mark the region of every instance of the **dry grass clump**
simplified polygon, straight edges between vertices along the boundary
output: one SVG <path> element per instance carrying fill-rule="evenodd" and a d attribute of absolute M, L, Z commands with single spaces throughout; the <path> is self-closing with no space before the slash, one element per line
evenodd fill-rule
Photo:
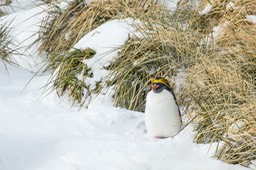
<path fill-rule="evenodd" d="M 196 29 L 194 30 L 199 30 L 204 33 L 207 34 L 211 33 L 214 26 L 216 26 L 220 23 L 221 23 L 222 18 L 228 15 L 229 13 L 230 12 L 226 11 L 226 6 L 228 3 L 228 1 L 218 0 L 214 0 L 210 1 L 212 8 L 208 13 L 204 14 L 203 11 L 207 3 L 208 5 L 209 1 L 205 0 L 201 0 L 203 1 L 200 1 L 199 8 L 197 9 L 197 13 L 194 13 L 193 18 L 192 16 L 189 20 L 189 25 L 190 27 Z"/>
<path fill-rule="evenodd" d="M 190 16 L 189 22 L 189 26 L 206 34 L 207 34 L 211 33 L 213 28 L 221 23 L 223 23 L 227 21 L 229 22 L 240 21 L 244 19 L 246 14 L 247 15 L 255 15 L 256 1 L 252 0 L 235 0 L 231 2 L 232 1 L 220 0 L 201 0 L 197 11 L 200 11 L 196 13 L 192 12 L 193 17 Z M 208 12 L 207 13 L 203 13 L 204 10 L 206 6 L 206 4 L 211 5 L 212 9 Z"/>
<path fill-rule="evenodd" d="M 72 81 L 67 81 L 65 78 L 61 78 L 61 76 L 68 77 L 71 72 L 64 70 L 66 66 L 66 62 L 70 62 L 69 60 L 64 63 L 63 58 L 63 54 L 71 48 L 88 32 L 96 28 L 107 21 L 112 19 L 132 17 L 133 18 L 148 19 L 150 15 L 151 19 L 159 20 L 158 16 L 162 16 L 162 20 L 168 20 L 169 15 L 166 14 L 167 9 L 161 6 L 158 6 L 154 0 L 145 0 L 141 1 L 133 0 L 108 0 L 104 1 L 100 0 L 96 0 L 88 4 L 83 0 L 75 0 L 70 3 L 66 9 L 62 10 L 57 6 L 56 6 L 50 11 L 48 16 L 44 20 L 41 26 L 41 38 L 40 36 L 41 45 L 39 49 L 41 52 L 48 51 L 49 69 L 63 68 L 59 72 L 54 84 L 55 88 L 58 89 L 60 96 L 66 91 L 66 87 L 71 85 L 73 90 L 78 84 L 77 90 L 81 91 L 81 82 L 77 83 L 72 82 L 74 78 L 76 80 L 75 76 L 71 74 Z M 80 95 L 76 95 L 72 97 L 75 101 L 82 102 L 81 99 L 81 92 L 79 92 Z M 70 95 L 75 91 L 70 89 Z M 68 63 L 69 67 L 75 65 Z M 88 90 L 88 86 L 83 88 Z M 73 83 L 74 84 L 68 85 L 68 83 Z M 66 55 L 70 55 L 69 51 Z M 66 78 L 69 80 L 71 80 L 71 78 Z"/>
<path fill-rule="evenodd" d="M 196 142 L 202 143 L 206 143 L 223 140 L 224 135 L 227 131 L 230 125 L 229 121 L 232 121 L 231 117 L 236 117 L 238 112 L 235 110 L 242 106 L 246 104 L 256 97 L 254 92 L 255 88 L 251 83 L 251 82 L 244 79 L 240 72 L 240 68 L 235 62 L 233 56 L 221 56 L 223 59 L 219 59 L 220 52 L 213 55 L 208 58 L 201 58 L 199 63 L 194 66 L 191 70 L 188 81 L 189 91 L 190 95 L 197 100 L 192 100 L 190 105 L 192 106 L 201 117 L 198 119 L 197 126 L 198 134 L 195 139 Z M 238 113 L 242 114 L 241 112 Z"/>
<path fill-rule="evenodd" d="M 256 26 L 245 17 L 248 15 L 255 15 L 256 0 L 236 0 L 232 1 L 214 0 L 201 0 L 199 7 L 199 13 L 194 13 L 193 9 L 189 9 L 186 5 L 181 6 L 181 10 L 191 11 L 193 17 L 189 18 L 186 16 L 181 20 L 186 22 L 188 27 L 201 32 L 206 35 L 202 42 L 206 43 L 212 50 L 205 52 L 201 50 L 202 54 L 194 61 L 195 65 L 189 68 L 187 81 L 183 93 L 188 95 L 180 97 L 185 98 L 189 106 L 188 112 L 193 116 L 197 116 L 195 122 L 197 134 L 194 140 L 199 143 L 225 142 L 218 150 L 217 154 L 218 158 L 226 162 L 246 166 L 250 165 L 250 161 L 256 159 L 256 107 L 255 103 L 256 97 L 256 41 L 253 35 L 256 35 Z M 211 4 L 212 8 L 208 13 L 200 13 L 204 9 L 206 4 Z M 214 38 L 212 42 L 204 40 Z M 217 30 L 213 28 L 219 26 Z M 212 33 L 213 37 L 208 37 Z"/>
<path fill-rule="evenodd" d="M 223 34 L 223 36 L 216 41 L 219 46 L 226 51 L 227 54 L 233 56 L 231 59 L 233 59 L 234 64 L 239 65 L 240 72 L 242 76 L 242 78 L 256 85 L 256 54 L 255 56 L 256 48 L 256 41 L 254 37 L 251 35 L 256 35 L 256 26 L 246 21 L 242 22 L 240 20 L 240 25 L 238 25 L 239 23 L 230 24 L 226 29 L 226 30 Z"/>
<path fill-rule="evenodd" d="M 96 51 L 92 51 L 94 50 L 87 48 L 89 49 L 81 50 L 77 49 L 67 53 L 59 54 L 58 59 L 58 61 L 53 62 L 57 65 L 51 65 L 49 66 L 55 68 L 55 73 L 52 77 L 53 87 L 57 92 L 59 96 L 67 95 L 72 102 L 83 105 L 83 99 L 86 99 L 86 95 L 90 95 L 90 90 L 88 86 L 86 84 L 84 80 L 86 76 L 88 77 L 93 75 L 88 74 L 90 70 L 88 68 L 83 62 L 83 60 L 88 59 L 94 56 Z"/>
<path fill-rule="evenodd" d="M 191 69 L 191 71 L 187 85 L 189 86 L 189 94 L 194 98 L 190 102 L 190 106 L 198 116 L 196 123 L 197 134 L 194 140 L 199 143 L 209 143 L 217 141 L 224 141 L 225 143 L 218 154 L 218 157 L 223 160 L 230 163 L 238 163 L 247 167 L 251 160 L 256 159 L 256 118 L 255 108 L 256 92 L 255 80 L 247 78 L 249 77 L 244 77 L 244 73 L 243 64 L 247 65 L 233 55 L 222 55 L 221 53 L 217 53 L 207 58 L 201 58 L 199 63 Z"/>
<path fill-rule="evenodd" d="M 12 0 L 1 0 L 0 5 L 0 6 L 3 5 L 7 5 L 11 4 Z"/>
<path fill-rule="evenodd" d="M 12 0 L 1 0 L 0 3 L 0 7 L 3 6 L 7 6 L 11 4 L 12 2 Z M 0 10 L 0 17 L 6 15 L 5 11 Z"/>
<path fill-rule="evenodd" d="M 170 72 L 171 68 L 166 68 L 166 70 L 161 70 L 159 69 L 161 66 L 171 62 L 168 56 L 165 55 L 161 44 L 156 44 L 155 41 L 152 41 L 144 39 L 134 38 L 130 38 L 122 48 L 121 52 L 119 53 L 118 57 L 110 67 L 112 80 L 108 85 L 115 85 L 115 90 L 114 101 L 117 107 L 118 106 L 132 110 L 144 110 L 144 107 L 147 83 L 151 75 L 160 74 L 167 74 L 167 72 Z"/>
<path fill-rule="evenodd" d="M 256 158 L 256 127 L 255 112 L 256 108 L 255 101 L 255 94 L 253 98 L 245 104 L 240 106 L 236 109 L 235 110 L 234 117 L 231 117 L 228 123 L 233 123 L 228 130 L 228 138 L 224 140 L 225 142 L 224 146 L 222 148 L 218 154 L 218 158 L 225 161 L 226 162 L 234 164 L 240 164 L 244 166 L 248 166 L 250 164 L 250 160 L 255 160 Z"/>
<path fill-rule="evenodd" d="M 42 24 L 42 30 L 41 28 L 42 35 L 39 39 L 43 42 L 40 47 L 40 51 L 57 52 L 70 49 L 83 36 L 88 32 L 102 24 L 111 19 L 131 17 L 136 18 L 142 18 L 146 15 L 150 15 L 153 17 L 160 13 L 164 13 L 163 7 L 156 6 L 151 0 L 145 0 L 141 1 L 133 0 L 105 0 L 107 1 L 98 0 L 92 1 L 91 4 L 86 4 L 86 2 L 82 0 L 76 0 L 69 4 L 67 8 L 62 11 L 57 7 L 53 8 L 49 13 Z"/>
<path fill-rule="evenodd" d="M 244 5 L 234 13 L 233 11 L 233 17 L 227 15 L 219 20 L 224 21 L 229 18 L 228 23 L 219 37 L 216 37 L 214 45 L 215 50 L 205 56 L 198 58 L 198 62 L 194 66 L 189 69 L 190 73 L 188 77 L 186 93 L 189 94 L 191 100 L 189 105 L 191 110 L 198 115 L 196 122 L 196 126 L 197 134 L 194 140 L 199 143 L 209 143 L 217 141 L 223 141 L 224 145 L 219 150 L 217 157 L 229 163 L 240 164 L 246 166 L 250 165 L 250 161 L 256 159 L 256 114 L 255 110 L 256 90 L 256 41 L 253 35 L 256 35 L 256 26 L 246 20 L 245 14 L 249 11 Z M 247 3 L 256 1 L 245 1 Z M 237 3 L 242 1 L 235 1 Z"/>
<path fill-rule="evenodd" d="M 57 0 L 41 0 L 44 2 L 48 4 L 51 3 L 55 2 Z"/>
<path fill-rule="evenodd" d="M 113 78 L 109 85 L 114 85 L 115 92 L 114 99 L 116 105 L 122 107 L 134 110 L 144 111 L 145 103 L 145 97 L 148 90 L 147 85 L 150 77 L 163 76 L 171 78 L 175 73 L 177 68 L 186 67 L 192 64 L 196 55 L 198 55 L 196 47 L 200 46 L 200 39 L 197 34 L 193 34 L 189 31 L 184 31 L 176 29 L 172 27 L 163 27 L 159 26 L 154 28 L 150 27 L 144 27 L 143 32 L 146 36 L 131 38 L 129 39 L 122 48 L 117 58 L 110 67 L 111 72 L 109 76 Z"/>
<path fill-rule="evenodd" d="M 0 10 L 0 17 L 5 15 L 5 13 L 4 12 Z"/>
<path fill-rule="evenodd" d="M 11 49 L 10 49 L 9 45 L 12 43 L 10 38 L 9 37 L 9 32 L 8 28 L 4 25 L 0 25 L 0 58 L 6 61 L 9 61 L 10 54 L 11 54 L 13 50 Z"/>
<path fill-rule="evenodd" d="M 240 80 L 246 82 L 246 85 L 237 86 L 237 88 L 241 88 L 243 90 L 239 97 L 245 102 L 236 106 L 235 109 L 230 111 L 231 112 L 236 115 L 232 120 L 226 121 L 236 125 L 238 130 L 237 129 L 232 136 L 225 140 L 225 144 L 221 150 L 220 149 L 219 158 L 229 163 L 238 163 L 244 166 L 248 166 L 251 160 L 256 160 L 256 103 L 255 105 L 256 97 L 256 41 L 252 35 L 256 35 L 256 25 L 249 23 L 244 19 L 244 20 L 237 21 L 229 24 L 224 34 L 217 42 L 219 46 L 225 50 L 230 62 L 237 67 L 235 68 L 230 67 L 238 72 Z"/>
<path fill-rule="evenodd" d="M 39 51 L 53 52 L 57 53 L 66 50 L 70 49 L 75 42 L 71 40 L 68 34 L 72 35 L 72 37 L 75 33 L 74 27 L 72 31 L 72 29 L 67 29 L 71 23 L 71 20 L 76 20 L 78 14 L 79 17 L 79 11 L 84 9 L 84 8 L 88 6 L 86 4 L 79 1 L 73 1 L 68 7 L 68 8 L 63 11 L 57 6 L 53 6 L 51 10 L 49 10 L 48 15 L 43 21 L 41 25 L 41 34 L 40 41 L 43 41 L 42 42 L 39 48 Z M 81 28 L 80 29 L 78 28 L 80 30 L 76 30 L 76 33 L 79 33 Z M 79 25 L 75 26 L 79 27 Z"/>

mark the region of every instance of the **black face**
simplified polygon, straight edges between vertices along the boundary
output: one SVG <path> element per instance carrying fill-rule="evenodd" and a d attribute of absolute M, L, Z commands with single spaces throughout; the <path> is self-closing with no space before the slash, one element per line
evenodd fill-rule
<path fill-rule="evenodd" d="M 153 90 L 153 92 L 158 93 L 159 93 L 163 90 L 165 89 L 169 91 L 172 91 L 170 90 L 172 89 L 164 84 L 160 83 L 153 83 L 151 86 L 151 90 Z"/>

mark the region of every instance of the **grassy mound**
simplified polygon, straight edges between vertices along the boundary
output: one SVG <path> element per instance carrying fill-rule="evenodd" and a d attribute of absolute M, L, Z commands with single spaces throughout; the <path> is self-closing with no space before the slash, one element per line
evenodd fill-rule
<path fill-rule="evenodd" d="M 129 17 L 138 18 L 142 20 L 148 20 L 149 18 L 152 20 L 158 21 L 159 19 L 158 15 L 162 15 L 161 20 L 168 20 L 170 16 L 166 15 L 167 11 L 163 6 L 159 6 L 154 2 L 150 0 L 145 0 L 141 1 L 131 0 L 127 1 L 123 0 L 113 0 L 103 1 L 99 0 L 93 1 L 89 4 L 85 3 L 85 1 L 78 0 L 70 2 L 66 9 L 62 10 L 57 6 L 50 10 L 49 14 L 44 20 L 41 26 L 41 34 L 40 41 L 42 42 L 39 50 L 42 52 L 46 51 L 48 54 L 49 68 L 54 69 L 58 68 L 60 64 L 65 64 L 63 60 L 63 53 L 69 55 L 71 48 L 87 33 L 102 24 L 109 20 L 119 18 L 125 18 Z M 57 86 L 63 86 L 63 81 L 58 81 L 58 77 L 55 81 L 54 86 L 60 88 Z M 80 97 L 71 97 L 71 100 L 82 102 Z M 63 76 L 63 74 L 60 74 L 59 77 Z"/>
<path fill-rule="evenodd" d="M 175 29 L 171 24 L 167 27 L 159 26 L 154 28 L 146 24 L 142 29 L 145 36 L 142 37 L 130 38 L 122 48 L 117 58 L 110 67 L 110 77 L 114 78 L 108 85 L 114 85 L 115 92 L 114 99 L 116 106 L 124 107 L 133 110 L 144 111 L 145 107 L 145 97 L 148 91 L 147 85 L 150 78 L 157 76 L 163 76 L 172 79 L 173 76 L 178 68 L 187 67 L 193 63 L 193 61 L 197 54 L 196 49 L 200 44 L 200 39 L 198 34 L 192 34 L 188 30 Z M 174 86 L 174 81 L 171 82 Z"/>
<path fill-rule="evenodd" d="M 205 33 L 206 37 L 213 31 L 214 41 L 211 46 L 215 49 L 210 53 L 206 54 L 202 57 L 198 58 L 196 64 L 189 69 L 189 76 L 188 76 L 186 93 L 192 96 L 189 106 L 191 113 L 199 115 L 195 121 L 197 134 L 194 140 L 199 143 L 209 143 L 217 141 L 223 141 L 224 145 L 219 150 L 217 154 L 218 158 L 229 163 L 240 164 L 246 166 L 250 165 L 250 161 L 256 159 L 256 115 L 255 111 L 256 87 L 256 40 L 253 36 L 256 32 L 256 26 L 247 20 L 246 15 L 255 14 L 255 10 L 251 9 L 256 5 L 255 1 L 250 0 L 244 1 L 236 0 L 233 5 L 225 1 L 212 1 L 212 10 L 208 13 L 200 16 L 203 22 L 197 18 L 190 19 L 193 28 Z M 195 28 L 194 20 L 200 23 Z M 216 31 L 217 26 L 223 31 L 220 32 Z M 205 4 L 205 0 L 200 2 Z"/>
<path fill-rule="evenodd" d="M 88 59 L 94 56 L 96 51 L 92 51 L 94 50 L 88 48 L 88 49 L 83 50 L 79 50 L 77 49 L 67 53 L 60 54 L 55 58 L 59 60 L 57 61 L 51 62 L 55 64 L 56 65 L 52 65 L 48 66 L 51 67 L 55 69 L 55 74 L 53 74 L 52 79 L 53 87 L 57 92 L 59 96 L 68 96 L 68 97 L 74 104 L 78 104 L 82 105 L 87 97 L 85 97 L 90 95 L 91 91 L 89 87 L 85 82 L 84 80 L 86 76 L 93 76 L 89 74 L 90 69 L 89 71 L 88 67 L 83 62 L 83 60 Z"/>
<path fill-rule="evenodd" d="M 70 49 L 73 45 L 77 43 L 85 34 L 92 30 L 96 28 L 107 21 L 112 19 L 132 17 L 135 18 L 142 18 L 146 16 L 150 16 L 154 17 L 157 13 L 161 13 L 161 7 L 157 6 L 150 0 L 145 0 L 141 1 L 131 0 L 127 1 L 123 0 L 106 0 L 108 1 L 97 0 L 93 1 L 89 4 L 82 0 L 76 0 L 69 4 L 67 8 L 63 10 L 59 9 L 59 7 L 53 7 L 53 10 L 50 11 L 42 24 L 41 35 L 40 40 L 42 43 L 40 47 L 40 51 L 46 51 L 52 53 Z"/>

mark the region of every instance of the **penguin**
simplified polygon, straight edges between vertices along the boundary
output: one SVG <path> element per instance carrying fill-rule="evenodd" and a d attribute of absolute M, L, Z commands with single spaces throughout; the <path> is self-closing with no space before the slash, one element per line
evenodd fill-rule
<path fill-rule="evenodd" d="M 153 137 L 162 139 L 163 138 L 174 137 L 181 129 L 181 125 L 182 123 L 180 110 L 174 93 L 167 79 L 166 79 L 162 77 L 158 77 L 150 80 L 150 89 L 151 89 L 147 95 L 146 99 L 145 116 L 145 126 L 148 134 Z"/>

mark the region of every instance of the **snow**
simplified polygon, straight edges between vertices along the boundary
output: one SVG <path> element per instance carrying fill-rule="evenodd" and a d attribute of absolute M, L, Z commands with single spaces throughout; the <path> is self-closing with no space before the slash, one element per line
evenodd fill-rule
<path fill-rule="evenodd" d="M 90 48 L 95 50 L 96 54 L 93 58 L 83 61 L 91 69 L 94 76 L 93 78 L 86 78 L 87 84 L 89 84 L 93 87 L 96 87 L 96 83 L 102 80 L 107 73 L 106 67 L 110 65 L 111 61 L 113 61 L 117 55 L 119 51 L 117 48 L 120 48 L 128 39 L 130 37 L 136 34 L 135 28 L 133 28 L 131 24 L 135 22 L 132 18 L 130 18 L 119 20 L 113 20 L 105 23 L 100 26 L 83 37 L 73 48 L 80 49 Z"/>
<path fill-rule="evenodd" d="M 170 11 L 174 11 L 177 7 L 177 2 L 178 4 L 179 0 L 156 0 L 156 1 L 158 4 L 167 6 L 167 7 Z"/>
<path fill-rule="evenodd" d="M 234 3 L 230 1 L 231 2 L 228 2 L 226 6 L 226 10 L 237 10 L 241 7 L 238 6 L 234 6 L 236 5 Z"/>
<path fill-rule="evenodd" d="M 213 30 L 212 34 L 213 38 L 217 38 L 221 36 L 222 35 L 224 30 L 226 29 L 229 24 L 229 22 L 227 21 L 223 22 L 225 23 L 220 23 L 220 24 L 214 27 L 213 26 Z"/>
<path fill-rule="evenodd" d="M 96 97 L 88 108 L 72 108 L 66 103 L 65 99 L 60 100 L 55 93 L 43 93 L 44 87 L 51 75 L 47 73 L 34 75 L 30 70 L 36 70 L 37 65 L 42 62 L 36 50 L 38 44 L 35 44 L 29 48 L 26 48 L 25 55 L 19 56 L 14 55 L 13 58 L 21 63 L 22 67 L 6 64 L 6 67 L 0 60 L 0 157 L 0 170 L 76 170 L 80 169 L 89 170 L 168 170 L 172 169 L 179 170 L 214 170 L 218 169 L 223 170 L 247 170 L 249 169 L 238 165 L 231 165 L 220 161 L 213 157 L 216 148 L 216 144 L 209 145 L 197 144 L 193 143 L 193 138 L 194 134 L 192 125 L 187 126 L 183 131 L 173 138 L 165 139 L 156 139 L 149 136 L 146 132 L 144 122 L 144 113 L 132 111 L 111 106 L 111 98 L 102 94 Z M 126 40 L 129 33 L 134 32 L 134 30 L 130 25 L 131 19 L 125 20 L 116 20 L 108 22 L 86 35 L 75 47 L 83 49 L 89 47 L 96 50 L 98 54 L 97 58 L 85 61 L 100 77 L 104 76 L 105 72 L 96 71 L 100 69 L 117 55 L 110 54 L 102 61 L 100 55 L 121 44 Z M 28 44 L 33 42 L 37 36 L 38 25 L 45 14 L 40 12 L 44 6 L 38 6 L 36 7 L 19 11 L 4 18 L 5 21 L 12 21 L 11 24 L 12 29 L 11 33 L 14 37 L 15 42 L 19 42 L 25 48 Z M 22 58 L 30 59 L 32 54 L 31 64 L 22 63 Z M 23 0 L 24 3 L 35 2 L 30 0 Z M 99 59 L 101 61 L 96 64 Z M 35 36 L 33 39 L 31 35 Z"/>
<path fill-rule="evenodd" d="M 0 133 L 1 137 L 0 144 L 0 169 L 7 170 L 62 170 L 85 169 L 92 170 L 96 169 L 101 170 L 118 170 L 122 169 L 145 170 L 167 170 L 171 168 L 179 170 L 185 169 L 204 170 L 206 166 L 208 170 L 224 169 L 227 170 L 245 170 L 246 168 L 236 165 L 230 165 L 210 157 L 214 154 L 214 148 L 208 152 L 209 145 L 197 145 L 192 142 L 194 132 L 192 126 L 189 126 L 174 138 L 160 140 L 149 137 L 145 131 L 144 120 L 144 114 L 140 112 L 129 111 L 124 109 L 116 108 L 96 103 L 90 105 L 88 109 L 79 110 L 67 108 L 56 100 L 55 95 L 41 96 L 40 88 L 49 78 L 48 74 L 37 76 L 34 78 L 22 94 L 20 92 L 33 74 L 23 69 L 8 65 L 8 74 L 1 63 L 1 80 L 0 97 L 1 101 L 0 106 Z"/>
<path fill-rule="evenodd" d="M 252 168 L 250 169 L 255 170 L 256 168 L 256 160 L 251 161 L 251 164 L 249 166 L 249 168 Z"/>
<path fill-rule="evenodd" d="M 10 47 L 10 48 L 15 50 L 15 52 L 12 57 L 12 61 L 31 71 L 37 72 L 42 66 L 43 58 L 43 56 L 39 56 L 37 49 L 38 49 L 39 45 L 36 41 L 38 39 L 39 35 L 40 25 L 43 17 L 46 16 L 46 7 L 45 5 L 41 5 L 25 11 L 21 11 L 14 13 L 11 14 L 6 17 L 1 18 L 0 23 L 0 25 L 7 25 L 10 29 L 10 35 L 12 38 L 12 43 L 13 43 Z"/>
<path fill-rule="evenodd" d="M 205 7 L 199 14 L 201 15 L 205 15 L 209 13 L 212 9 L 212 5 L 209 3 L 207 3 Z"/>
<path fill-rule="evenodd" d="M 254 24 L 256 24 L 256 15 L 247 15 L 246 18 Z"/>

